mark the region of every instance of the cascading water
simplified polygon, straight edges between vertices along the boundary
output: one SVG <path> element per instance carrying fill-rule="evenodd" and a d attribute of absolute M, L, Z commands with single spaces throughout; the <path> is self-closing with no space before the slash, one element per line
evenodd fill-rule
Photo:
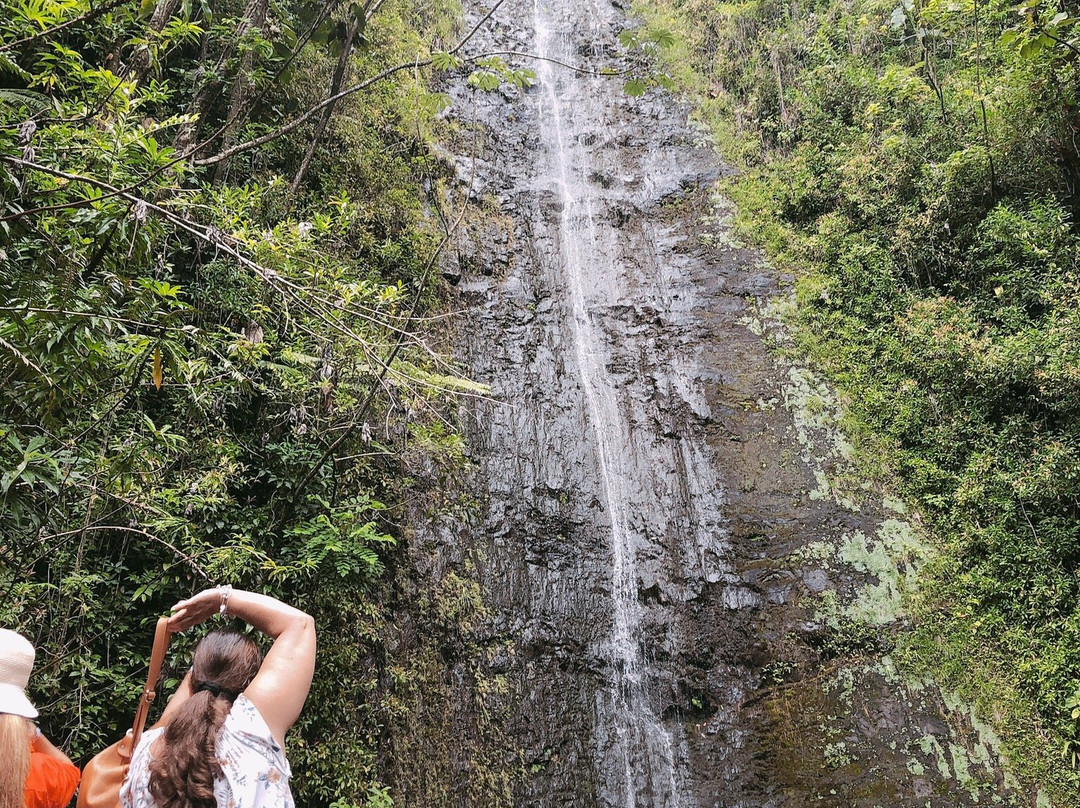
<path fill-rule="evenodd" d="M 941 702 L 900 701 L 895 683 L 876 671 L 852 673 L 874 696 L 865 705 L 841 704 L 820 660 L 822 625 L 814 618 L 815 598 L 829 587 L 849 597 L 856 577 L 820 560 L 827 542 L 879 529 L 872 508 L 854 511 L 823 496 L 791 416 L 780 406 L 782 374 L 752 327 L 749 300 L 776 293 L 778 277 L 755 254 L 734 244 L 707 197 L 720 168 L 671 97 L 657 92 L 631 100 L 610 72 L 623 68 L 616 37 L 630 23 L 613 0 L 507 0 L 470 43 L 480 50 L 535 54 L 536 87 L 475 94 L 461 83 L 450 89 L 464 133 L 478 120 L 484 139 L 457 142 L 454 154 L 462 184 L 481 206 L 446 273 L 456 282 L 463 315 L 458 348 L 470 376 L 491 386 L 492 397 L 463 406 L 469 452 L 476 462 L 483 514 L 465 531 L 427 535 L 412 548 L 432 570 L 454 565 L 479 580 L 491 618 L 491 646 L 482 649 L 492 680 L 505 681 L 515 717 L 506 729 L 519 749 L 492 755 L 524 763 L 512 797 L 522 808 L 865 808 L 925 805 L 926 788 L 941 786 L 944 768 L 922 734 L 936 732 Z M 842 749 L 831 760 L 853 764 L 826 768 L 820 749 Z M 800 725 L 802 702 L 822 712 Z M 470 9 L 475 22 L 491 8 L 486 1 Z M 884 798 L 880 781 L 901 796 Z M 513 654 L 494 650 L 511 639 Z M 796 554 L 812 544 L 818 556 Z"/>
<path fill-rule="evenodd" d="M 545 94 L 540 113 L 553 171 L 549 175 L 562 208 L 559 223 L 559 262 L 570 292 L 569 321 L 577 372 L 581 380 L 594 444 L 603 501 L 610 525 L 612 627 L 609 652 L 612 677 L 610 690 L 597 692 L 598 752 L 622 763 L 605 769 L 622 773 L 622 784 L 608 784 L 608 794 L 624 793 L 622 804 L 630 808 L 642 805 L 682 807 L 685 803 L 671 736 L 651 709 L 644 687 L 641 652 L 639 648 L 640 611 L 638 602 L 636 565 L 627 512 L 630 497 L 626 477 L 633 472 L 617 453 L 630 443 L 625 436 L 622 417 L 602 364 L 607 356 L 595 347 L 603 344 L 587 311 L 583 286 L 585 272 L 611 271 L 612 254 L 598 230 L 595 209 L 581 158 L 568 144 L 575 133 L 567 130 L 566 116 L 552 59 L 565 62 L 575 56 L 566 45 L 567 38 L 554 33 L 543 0 L 535 0 L 534 15 L 539 61 L 538 77 Z M 598 31 L 592 14 L 585 31 L 601 46 L 608 31 Z M 616 739 L 615 748 L 603 749 L 604 737 Z"/>
<path fill-rule="evenodd" d="M 648 805 L 658 808 L 682 808 L 686 803 L 672 735 L 664 726 L 649 703 L 639 637 L 641 622 L 634 543 L 629 522 L 633 466 L 621 452 L 631 444 L 604 362 L 610 359 L 587 307 L 584 285 L 586 272 L 604 275 L 616 269 L 610 232 L 602 232 L 597 223 L 595 181 L 590 188 L 588 165 L 592 149 L 580 141 L 585 132 L 574 132 L 565 107 L 574 102 L 563 97 L 555 63 L 567 63 L 576 57 L 570 36 L 588 37 L 594 56 L 603 50 L 611 26 L 600 26 L 596 9 L 584 4 L 576 5 L 579 15 L 573 30 L 554 31 L 550 5 L 543 0 L 534 0 L 534 16 L 539 82 L 543 90 L 539 113 L 551 171 L 541 174 L 551 182 L 561 210 L 558 225 L 558 262 L 569 292 L 568 323 L 572 339 L 576 373 L 581 380 L 599 475 L 600 492 L 610 527 L 612 628 L 607 652 L 611 673 L 610 688 L 596 691 L 597 753 L 608 760 L 602 772 L 618 774 L 622 782 L 605 783 L 604 794 L 623 797 L 612 802 L 631 808 Z M 591 117 L 593 126 L 603 120 L 605 92 L 599 91 L 597 79 L 573 78 L 580 93 L 577 103 L 592 103 L 579 111 Z M 621 302 L 616 299 L 595 302 L 599 305 Z"/>

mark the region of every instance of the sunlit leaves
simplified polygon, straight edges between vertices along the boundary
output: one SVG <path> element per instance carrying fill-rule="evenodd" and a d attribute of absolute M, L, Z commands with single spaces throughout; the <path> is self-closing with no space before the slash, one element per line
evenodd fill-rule
<path fill-rule="evenodd" d="M 56 25 L 69 16 L 74 16 L 85 5 L 79 0 L 21 0 L 17 2 L 8 4 L 8 10 L 11 15 L 8 23 L 15 24 L 24 23 L 35 29 L 43 31 Z"/>
<path fill-rule="evenodd" d="M 618 36 L 618 42 L 625 49 L 638 56 L 640 60 L 649 66 L 648 70 L 638 69 L 624 84 L 623 89 L 628 96 L 635 98 L 643 96 L 650 87 L 659 86 L 669 90 L 675 87 L 669 76 L 656 69 L 655 61 L 661 52 L 672 48 L 677 44 L 678 40 L 674 32 L 668 28 L 647 27 L 633 29 L 624 29 Z"/>
<path fill-rule="evenodd" d="M 536 74 L 534 70 L 525 68 L 526 69 L 517 69 L 510 71 L 508 78 L 511 84 L 520 88 L 527 88 L 532 86 L 536 80 Z"/>
<path fill-rule="evenodd" d="M 674 32 L 666 28 L 658 28 L 647 27 L 636 29 L 624 29 L 618 36 L 618 43 L 627 50 L 640 50 L 646 53 L 672 48 L 677 44 L 678 39 Z"/>
<path fill-rule="evenodd" d="M 667 29 L 653 29 L 650 33 L 650 41 L 661 49 L 665 49 L 673 47 L 677 41 L 675 34 Z"/>
<path fill-rule="evenodd" d="M 313 577 L 322 569 L 344 580 L 375 576 L 383 570 L 383 564 L 378 551 L 380 545 L 392 545 L 396 540 L 379 529 L 372 517 L 385 508 L 382 503 L 366 496 L 349 499 L 332 509 L 327 502 L 328 511 L 292 527 L 288 534 L 290 544 L 284 557 L 272 565 L 271 578 L 284 581 L 293 576 Z"/>
<path fill-rule="evenodd" d="M 177 17 L 168 21 L 161 31 L 162 45 L 169 47 L 196 42 L 204 32 L 203 28 L 196 23 L 186 19 Z"/>
<path fill-rule="evenodd" d="M 448 71 L 460 68 L 464 62 L 458 55 L 445 52 L 437 52 L 432 53 L 431 57 L 433 66 L 438 70 L 443 71 Z"/>
<path fill-rule="evenodd" d="M 489 92 L 498 89 L 501 83 L 500 74 L 494 70 L 488 69 L 480 69 L 471 73 L 467 80 L 469 86 L 479 90 Z"/>
<path fill-rule="evenodd" d="M 445 93 L 422 93 L 419 99 L 419 103 L 422 110 L 429 116 L 433 117 L 442 113 L 451 107 L 452 101 L 449 95 Z"/>
<path fill-rule="evenodd" d="M 1045 53 L 1055 60 L 1075 61 L 1080 55 L 1080 18 L 1061 9 L 1058 4 L 1039 0 L 1025 0 L 1014 8 L 1020 22 L 1003 32 L 1000 39 L 1001 44 L 1014 50 L 1023 58 L 1033 59 Z"/>
<path fill-rule="evenodd" d="M 492 91 L 497 89 L 504 83 L 521 88 L 527 88 L 533 85 L 536 79 L 535 71 L 525 68 L 511 68 L 502 57 L 493 56 L 476 60 L 477 69 L 470 74 L 467 80 L 468 85 L 482 91 Z"/>
<path fill-rule="evenodd" d="M 0 51 L 0 74 L 4 74 L 16 76 L 21 79 L 28 81 L 32 78 L 31 74 L 20 66 L 13 58 L 6 53 Z"/>
<path fill-rule="evenodd" d="M 160 348 L 154 350 L 153 356 L 152 379 L 155 388 L 160 390 L 163 383 L 163 360 Z"/>

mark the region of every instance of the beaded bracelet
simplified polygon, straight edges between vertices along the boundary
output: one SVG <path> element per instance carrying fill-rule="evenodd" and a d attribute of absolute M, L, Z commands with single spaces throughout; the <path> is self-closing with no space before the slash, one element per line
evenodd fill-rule
<path fill-rule="evenodd" d="M 225 616 L 227 613 L 228 602 L 232 589 L 232 585 L 226 584 L 218 587 L 219 592 L 221 599 L 219 610 L 219 616 Z"/>

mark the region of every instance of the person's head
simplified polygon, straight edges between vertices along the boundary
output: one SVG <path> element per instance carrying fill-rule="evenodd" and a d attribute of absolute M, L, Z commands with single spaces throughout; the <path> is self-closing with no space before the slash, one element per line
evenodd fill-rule
<path fill-rule="evenodd" d="M 219 694 L 213 692 L 218 689 L 222 695 L 229 694 L 228 701 L 232 702 L 250 683 L 258 672 L 262 659 L 260 650 L 251 638 L 238 632 L 220 630 L 209 633 L 197 646 L 193 658 L 190 681 L 193 698 L 205 692 L 212 699 Z"/>
<path fill-rule="evenodd" d="M 155 755 L 150 768 L 150 791 L 159 808 L 215 808 L 214 779 L 221 771 L 215 753 L 216 738 L 236 698 L 253 680 L 261 664 L 261 654 L 256 644 L 246 635 L 229 631 L 214 631 L 206 636 L 196 647 L 188 681 L 192 692 L 167 727 L 163 739 L 165 748 Z"/>
<path fill-rule="evenodd" d="M 0 768 L 0 808 L 23 808 L 25 786 L 30 760 L 31 719 L 36 718 L 39 712 L 25 695 L 35 658 L 35 648 L 25 637 L 11 630 L 0 629 L 0 757 L 5 762 Z"/>
<path fill-rule="evenodd" d="M 0 713 L 16 715 L 28 719 L 35 719 L 38 715 L 38 711 L 26 696 L 26 690 L 35 660 L 35 650 L 31 642 L 17 632 L 6 629 L 0 629 Z"/>

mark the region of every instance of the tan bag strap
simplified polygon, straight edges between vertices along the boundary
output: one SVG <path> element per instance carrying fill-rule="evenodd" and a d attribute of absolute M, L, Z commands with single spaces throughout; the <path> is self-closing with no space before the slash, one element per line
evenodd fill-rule
<path fill-rule="evenodd" d="M 160 675 L 171 632 L 168 627 L 169 617 L 161 617 L 157 623 L 146 685 L 141 696 L 132 729 L 132 738 L 131 749 L 134 750 L 137 746 L 146 723 L 151 705 L 156 695 L 155 689 Z"/>

